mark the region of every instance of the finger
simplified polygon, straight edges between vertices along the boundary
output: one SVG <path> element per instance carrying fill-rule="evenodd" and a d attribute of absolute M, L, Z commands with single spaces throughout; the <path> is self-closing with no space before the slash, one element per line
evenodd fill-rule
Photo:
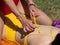
<path fill-rule="evenodd" d="M 26 31 L 30 31 L 29 32 L 31 31 L 31 28 L 30 30 L 28 26 L 25 26 Z"/>
<path fill-rule="evenodd" d="M 28 25 L 26 25 L 30 31 L 31 31 L 35 30 L 31 27 L 30 27 L 29 23 Z"/>
<path fill-rule="evenodd" d="M 24 32 L 27 32 L 25 28 L 23 28 Z"/>
<path fill-rule="evenodd" d="M 29 21 L 26 25 L 31 31 L 32 31 L 35 29 L 30 26 L 30 25 L 32 22 Z"/>
<path fill-rule="evenodd" d="M 33 22 L 29 22 L 29 26 L 33 29 L 35 29 L 35 26 L 31 23 Z"/>

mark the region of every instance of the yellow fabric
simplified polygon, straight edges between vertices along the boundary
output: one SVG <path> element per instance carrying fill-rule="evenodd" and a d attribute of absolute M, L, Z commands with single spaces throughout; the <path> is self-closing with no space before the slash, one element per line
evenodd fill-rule
<path fill-rule="evenodd" d="M 22 27 L 22 26 L 21 22 L 16 18 L 16 16 L 12 13 L 9 14 L 4 16 L 6 17 L 5 20 L 5 26 L 4 24 L 6 34 L 6 38 L 9 40 L 16 42 L 15 38 L 16 30 L 21 27 Z M 19 45 L 20 45 L 20 44 L 19 43 Z"/>
<path fill-rule="evenodd" d="M 33 36 L 40 35 L 44 35 L 46 34 L 41 34 L 40 30 L 40 26 L 38 24 L 37 26 L 36 19 L 34 16 L 34 23 L 37 28 L 39 34 L 31 34 L 27 35 L 24 39 L 24 44 L 22 45 L 28 45 L 28 41 L 27 43 L 28 37 L 32 35 Z M 47 27 L 50 28 L 50 35 L 45 35 L 47 36 L 51 36 L 52 37 L 52 41 L 53 41 L 55 36 L 52 31 L 52 27 L 50 26 Z"/>
<path fill-rule="evenodd" d="M 51 26 L 47 27 L 50 28 L 50 34 L 52 38 L 53 41 L 55 37 L 55 36 L 52 31 L 52 27 Z"/>
<path fill-rule="evenodd" d="M 9 14 L 4 17 L 6 17 L 5 20 L 5 25 L 3 26 L 5 26 L 6 38 L 9 40 L 16 42 L 15 37 L 16 31 L 19 27 L 23 27 L 22 26 L 21 22 L 16 18 L 16 16 L 12 13 Z M 24 39 L 24 44 L 23 45 L 28 45 L 27 41 L 28 37 L 32 35 L 32 36 L 37 35 L 41 35 L 40 32 L 40 27 L 38 27 L 37 22 L 36 24 L 36 20 L 34 16 L 34 23 L 36 27 L 37 25 L 38 28 L 38 33 L 40 34 L 31 34 L 27 35 Z M 51 26 L 49 26 L 50 30 L 50 35 L 52 38 L 53 40 L 54 38 L 54 33 L 53 35 Z M 22 44 L 19 44 L 17 41 L 18 45 L 20 45 Z"/>

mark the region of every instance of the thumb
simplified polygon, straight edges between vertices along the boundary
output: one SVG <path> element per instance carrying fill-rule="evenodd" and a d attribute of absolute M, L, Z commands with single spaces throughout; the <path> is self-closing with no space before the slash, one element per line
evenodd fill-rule
<path fill-rule="evenodd" d="M 34 12 L 31 12 L 30 14 L 31 18 L 35 17 L 35 16 Z"/>

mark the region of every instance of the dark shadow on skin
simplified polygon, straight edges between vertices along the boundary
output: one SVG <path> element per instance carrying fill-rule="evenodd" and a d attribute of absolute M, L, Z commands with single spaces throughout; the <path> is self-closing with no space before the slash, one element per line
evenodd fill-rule
<path fill-rule="evenodd" d="M 0 12 L 0 16 L 3 21 L 5 22 L 5 18 L 2 12 Z"/>
<path fill-rule="evenodd" d="M 60 45 L 60 34 L 58 34 L 55 39 L 51 44 L 52 45 Z"/>
<path fill-rule="evenodd" d="M 25 13 L 25 14 L 29 20 L 30 17 L 30 13 L 28 5 L 29 4 L 25 1 L 27 0 L 20 0 L 23 6 Z"/>

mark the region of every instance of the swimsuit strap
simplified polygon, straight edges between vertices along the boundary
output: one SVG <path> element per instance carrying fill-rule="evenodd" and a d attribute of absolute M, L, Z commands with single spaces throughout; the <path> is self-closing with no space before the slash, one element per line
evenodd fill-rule
<path fill-rule="evenodd" d="M 29 36 L 34 36 L 39 35 L 43 35 L 45 34 L 41 34 L 40 30 L 40 26 L 38 26 L 36 22 L 36 18 L 34 16 L 34 22 L 35 26 L 39 29 L 36 30 L 38 30 L 38 34 L 28 34 L 24 39 L 24 44 L 22 45 L 28 45 L 28 41 L 27 41 Z M 50 30 L 50 35 L 46 35 L 49 36 L 53 37 L 52 38 L 52 40 L 54 40 L 54 36 L 55 37 L 52 31 L 52 26 L 48 26 L 48 27 Z"/>
<path fill-rule="evenodd" d="M 52 26 L 48 26 L 50 30 L 50 35 L 52 38 L 53 41 L 55 36 L 52 30 Z"/>
<path fill-rule="evenodd" d="M 48 28 L 50 29 L 50 35 L 52 37 L 52 40 L 54 40 L 54 38 L 55 37 L 52 30 L 52 26 L 48 26 Z M 36 18 L 34 17 L 34 23 L 36 27 L 38 28 L 38 31 L 40 35 L 40 27 L 37 25 L 37 23 L 36 23 Z M 38 26 L 38 27 L 37 27 Z M 39 27 L 39 28 L 38 27 Z"/>
<path fill-rule="evenodd" d="M 36 18 L 34 17 L 33 16 L 35 27 L 39 28 L 38 29 L 38 33 L 40 34 L 40 28 L 37 24 L 36 22 Z"/>
<path fill-rule="evenodd" d="M 34 35 L 32 36 L 36 35 L 40 35 L 38 34 L 27 34 L 29 35 L 25 36 L 23 45 L 28 45 L 28 41 L 27 41 L 29 36 Z M 36 19 L 37 18 L 33 17 L 33 21 L 36 27 L 37 27 Z M 38 29 L 39 34 L 40 33 L 40 29 Z M 32 20 L 32 19 L 31 18 L 31 20 Z"/>

